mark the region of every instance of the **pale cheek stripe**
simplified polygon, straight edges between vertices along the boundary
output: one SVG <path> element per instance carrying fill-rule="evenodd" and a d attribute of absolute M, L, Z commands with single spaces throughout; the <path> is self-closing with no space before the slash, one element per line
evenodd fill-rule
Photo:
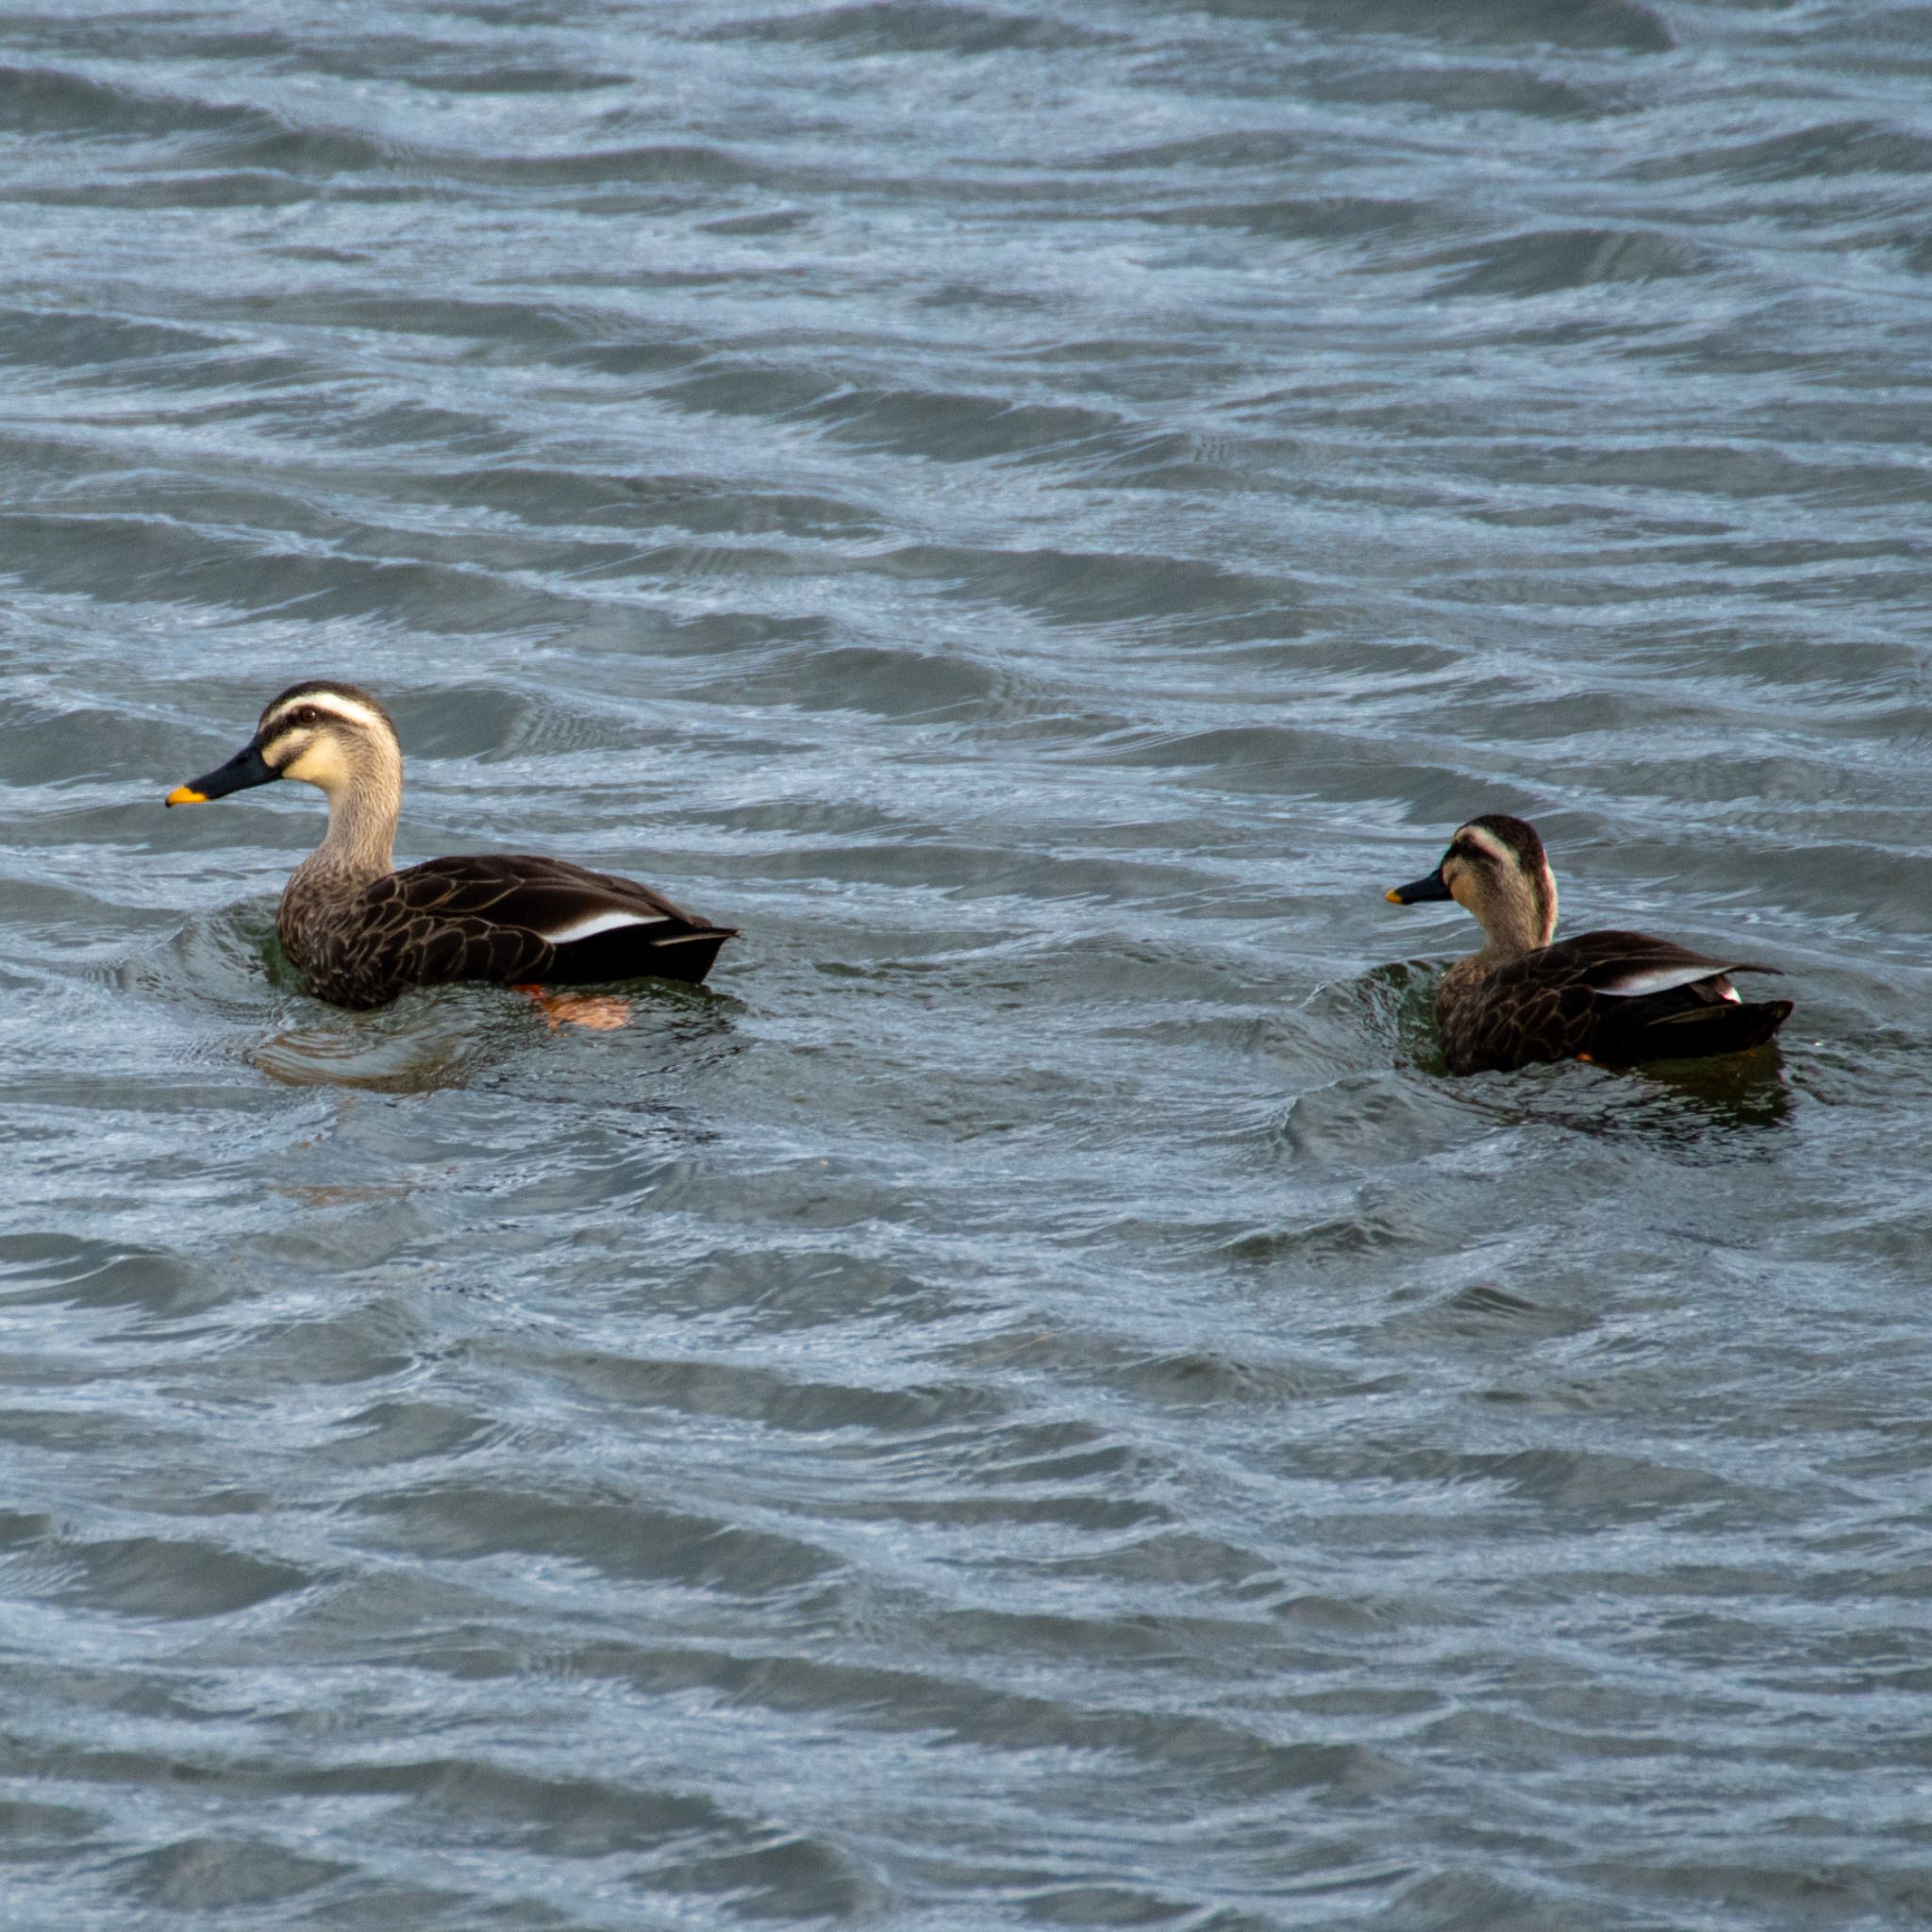
<path fill-rule="evenodd" d="M 291 699 L 284 710 L 276 712 L 262 725 L 264 730 L 275 729 L 277 721 L 290 712 L 306 706 L 314 708 L 325 716 L 333 716 L 366 728 L 386 732 L 388 728 L 380 715 L 368 707 L 333 693 L 318 693 Z"/>
<path fill-rule="evenodd" d="M 1466 825 L 1458 836 L 1466 837 L 1498 863 L 1513 869 L 1519 865 L 1516 857 L 1496 837 L 1485 828 Z"/>
<path fill-rule="evenodd" d="M 655 922 L 647 917 L 621 911 L 612 911 L 590 916 L 555 930 L 544 932 L 541 936 L 554 945 L 560 945 L 579 941 L 624 927 L 648 924 Z"/>

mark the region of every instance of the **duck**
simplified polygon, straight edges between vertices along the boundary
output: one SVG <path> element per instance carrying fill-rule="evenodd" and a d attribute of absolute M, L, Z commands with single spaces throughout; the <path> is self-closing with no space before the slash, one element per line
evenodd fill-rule
<path fill-rule="evenodd" d="M 688 912 L 647 885 L 551 858 L 501 854 L 441 858 L 398 871 L 391 857 L 404 792 L 399 733 L 379 701 L 355 684 L 325 678 L 294 683 L 265 706 L 250 741 L 225 763 L 167 794 L 167 807 L 199 804 L 286 778 L 317 787 L 328 801 L 327 831 L 316 850 L 291 875 L 280 899 L 276 928 L 283 951 L 319 999 L 352 1010 L 383 1007 L 408 989 L 464 981 L 494 982 L 531 990 L 649 976 L 701 983 L 736 930 Z"/>
<path fill-rule="evenodd" d="M 1778 974 L 1776 967 L 1696 953 L 1667 940 L 1629 930 L 1597 930 L 1555 942 L 1557 885 L 1540 835 L 1529 823 L 1507 814 L 1484 814 L 1459 826 L 1436 870 L 1385 894 L 1388 902 L 1404 905 L 1453 899 L 1476 918 L 1486 937 L 1482 950 L 1451 965 L 1438 986 L 1436 1011 L 1448 1068 L 1455 1074 L 1513 1070 L 1532 1063 L 1574 1058 L 1615 1065 L 1733 1054 L 1755 1049 L 1774 1036 L 1794 1009 L 1790 1000 L 1743 1001 L 1731 983 L 1731 974 Z"/>

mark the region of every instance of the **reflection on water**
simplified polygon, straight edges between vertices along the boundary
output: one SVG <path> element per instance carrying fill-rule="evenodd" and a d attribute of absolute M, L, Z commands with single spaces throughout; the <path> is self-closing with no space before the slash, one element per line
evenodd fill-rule
<path fill-rule="evenodd" d="M 1359 1024 L 1387 1047 L 1391 1059 L 1434 1075 L 1448 1077 L 1435 1018 L 1435 995 L 1444 962 L 1399 961 L 1374 968 L 1351 983 L 1349 990 L 1357 1006 Z"/>
<path fill-rule="evenodd" d="M 272 1078 L 291 1085 L 341 1085 L 395 1092 L 413 1092 L 466 1084 L 502 1051 L 506 1027 L 486 1025 L 476 1008 L 450 1010 L 455 1002 L 410 995 L 402 1009 L 321 1020 L 282 1030 L 249 1050 L 249 1062 Z"/>
<path fill-rule="evenodd" d="M 1792 1099 L 1784 1077 L 1782 1054 L 1774 1041 L 1748 1053 L 1697 1060 L 1648 1063 L 1641 1067 L 1607 1068 L 1570 1062 L 1523 1070 L 1519 1074 L 1470 1074 L 1460 1082 L 1470 1105 L 1501 1124 L 1555 1125 L 1603 1137 L 1635 1136 L 1718 1154 L 1724 1131 L 1791 1125 Z"/>
<path fill-rule="evenodd" d="M 293 1086 L 336 1085 L 401 1093 L 460 1087 L 508 1066 L 519 1054 L 536 1050 L 544 1033 L 606 1034 L 635 1027 L 641 1036 L 625 1054 L 629 1067 L 688 1065 L 692 1057 L 725 1044 L 731 1032 L 730 1002 L 668 982 L 640 982 L 651 991 L 622 994 L 461 985 L 408 991 L 391 1006 L 366 1012 L 342 1012 L 302 1001 L 303 1023 L 283 1028 L 248 1049 L 248 1061 L 273 1079 Z"/>

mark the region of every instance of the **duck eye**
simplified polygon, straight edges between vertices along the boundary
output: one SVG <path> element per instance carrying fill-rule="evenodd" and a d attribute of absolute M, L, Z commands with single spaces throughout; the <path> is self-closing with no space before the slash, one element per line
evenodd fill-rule
<path fill-rule="evenodd" d="M 318 712 L 311 707 L 303 707 L 295 713 L 293 722 L 299 724 L 311 725 L 318 722 Z"/>

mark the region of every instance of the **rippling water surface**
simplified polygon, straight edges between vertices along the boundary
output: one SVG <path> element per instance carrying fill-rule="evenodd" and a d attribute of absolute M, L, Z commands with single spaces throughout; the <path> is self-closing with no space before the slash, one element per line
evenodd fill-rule
<path fill-rule="evenodd" d="M 1881 1927 L 1932 1918 L 1927 1104 L 1932 15 L 1924 7 L 1535 1 L 377 7 L 184 5 L 17 9 L 0 27 L 1 1076 L 7 1175 L 0 1215 L 0 1883 L 19 1926 L 925 1926 Z M 300 675 L 350 676 L 392 705 L 410 759 L 404 854 L 534 848 L 639 874 L 745 932 L 706 991 L 641 991 L 622 1032 L 553 1031 L 515 994 L 463 987 L 351 1015 L 308 1000 L 275 952 L 273 903 L 321 816 L 296 786 L 164 816 L 162 793 L 240 745 L 264 698 Z M 1459 912 L 1384 905 L 1475 810 L 1530 815 L 1552 845 L 1571 924 L 1631 923 L 1782 962 L 1800 1008 L 1774 1051 L 1702 1070 L 1444 1077 L 1427 1018 L 1434 966 L 1471 940 Z"/>

